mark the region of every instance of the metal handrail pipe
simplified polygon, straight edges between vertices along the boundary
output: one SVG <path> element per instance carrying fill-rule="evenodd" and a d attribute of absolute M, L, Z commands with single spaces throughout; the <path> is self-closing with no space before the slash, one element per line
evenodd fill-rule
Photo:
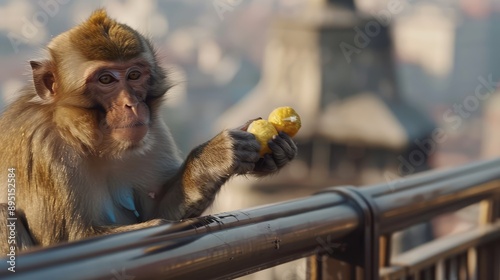
<path fill-rule="evenodd" d="M 397 181 L 356 189 L 370 204 L 377 219 L 377 225 L 381 234 L 390 233 L 427 220 L 433 217 L 460 209 L 483 200 L 500 196 L 500 160 L 491 160 L 463 166 L 448 170 L 426 172 Z"/>

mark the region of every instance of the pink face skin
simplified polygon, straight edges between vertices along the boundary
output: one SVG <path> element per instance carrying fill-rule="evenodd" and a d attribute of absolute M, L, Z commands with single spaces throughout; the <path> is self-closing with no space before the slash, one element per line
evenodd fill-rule
<path fill-rule="evenodd" d="M 102 129 L 111 136 L 114 140 L 134 144 L 140 142 L 145 136 L 149 130 L 150 116 L 149 108 L 145 102 L 148 90 L 148 83 L 150 76 L 149 65 L 142 60 L 134 60 L 126 62 L 106 62 L 98 65 L 91 70 L 86 82 L 88 91 L 91 93 L 93 99 L 104 109 L 105 115 L 105 123 Z"/>

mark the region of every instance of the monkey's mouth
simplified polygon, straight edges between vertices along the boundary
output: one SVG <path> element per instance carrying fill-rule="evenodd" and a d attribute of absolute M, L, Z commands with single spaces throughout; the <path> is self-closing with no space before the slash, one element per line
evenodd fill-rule
<path fill-rule="evenodd" d="M 148 131 L 149 127 L 148 123 L 142 122 L 138 122 L 127 125 L 125 125 L 110 127 L 111 132 L 111 136 L 116 140 L 120 141 L 124 141 L 134 143 L 138 143 L 144 138 Z"/>
<path fill-rule="evenodd" d="M 141 122 L 137 122 L 132 124 L 121 126 L 109 126 L 109 128 L 113 130 L 114 129 L 126 129 L 139 127 L 143 126 L 147 126 L 148 124 L 149 123 Z"/>

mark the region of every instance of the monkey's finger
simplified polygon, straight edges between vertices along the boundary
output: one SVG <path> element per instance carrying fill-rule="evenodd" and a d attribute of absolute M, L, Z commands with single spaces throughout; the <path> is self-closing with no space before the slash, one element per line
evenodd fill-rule
<path fill-rule="evenodd" d="M 273 173 L 278 171 L 278 167 L 274 159 L 270 154 L 266 154 L 265 156 L 258 161 L 255 167 L 255 172 L 256 170 L 257 175 L 266 175 L 270 173 Z"/>
<path fill-rule="evenodd" d="M 268 144 L 268 145 L 272 151 L 272 157 L 276 165 L 280 168 L 287 164 L 290 160 L 287 156 L 282 148 L 274 142 L 270 141 Z"/>
<path fill-rule="evenodd" d="M 277 136 L 273 137 L 273 138 L 268 144 L 273 153 L 273 154 L 277 159 L 281 159 L 285 158 L 289 161 L 293 159 L 296 155 L 297 151 L 296 145 L 292 142 L 291 142 L 284 140 L 288 137 L 285 133 L 281 133 Z"/>
<path fill-rule="evenodd" d="M 279 136 L 289 144 L 292 149 L 291 152 L 292 150 L 295 154 L 296 156 L 297 152 L 297 146 L 290 135 L 287 134 L 283 132 L 279 132 Z"/>
<path fill-rule="evenodd" d="M 259 117 L 248 121 L 243 125 L 237 128 L 239 130 L 247 131 L 248 127 L 253 121 L 262 119 L 263 118 Z"/>
<path fill-rule="evenodd" d="M 298 149 L 295 143 L 291 137 L 287 134 L 283 132 L 280 132 L 279 137 L 283 140 L 288 144 L 287 146 L 283 146 L 286 154 L 289 159 L 292 160 L 296 157 L 298 153 Z"/>

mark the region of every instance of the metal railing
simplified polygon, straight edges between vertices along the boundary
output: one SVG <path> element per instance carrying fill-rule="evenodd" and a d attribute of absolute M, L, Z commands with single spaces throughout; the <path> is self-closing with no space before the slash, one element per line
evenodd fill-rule
<path fill-rule="evenodd" d="M 331 188 L 309 197 L 272 205 L 202 217 L 146 229 L 90 239 L 24 253 L 17 256 L 15 273 L 8 271 L 6 267 L 0 271 L 0 278 L 17 279 L 133 279 L 204 279 L 233 278 L 300 258 L 308 257 L 307 277 L 311 279 L 500 279 L 500 209 L 500 160 L 491 160 L 443 171 L 431 171 L 384 184 L 356 188 L 348 186 Z M 484 205 L 481 226 L 471 231 L 430 242 L 393 258 L 390 254 L 391 233 L 444 213 L 450 212 L 481 201 Z M 2 269 L 7 260 L 3 259 Z"/>

